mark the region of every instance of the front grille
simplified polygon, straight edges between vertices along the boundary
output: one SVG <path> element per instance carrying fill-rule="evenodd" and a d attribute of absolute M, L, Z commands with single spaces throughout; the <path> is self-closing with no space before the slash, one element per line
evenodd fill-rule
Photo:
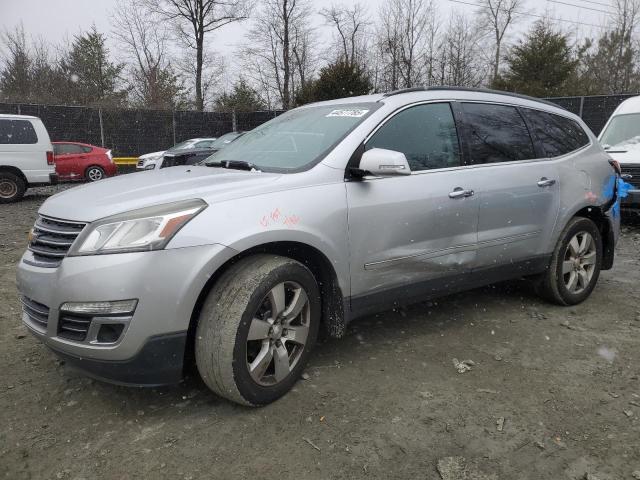
<path fill-rule="evenodd" d="M 640 188 L 640 164 L 620 164 L 621 170 L 623 175 L 627 174 L 632 176 L 632 178 L 625 181 L 631 184 L 636 188 Z"/>
<path fill-rule="evenodd" d="M 91 317 L 80 316 L 67 313 L 61 311 L 58 323 L 58 335 L 63 338 L 76 341 L 84 341 L 87 335 L 92 319 Z"/>
<path fill-rule="evenodd" d="M 48 323 L 49 307 L 37 302 L 27 297 L 23 296 L 20 299 L 23 311 L 34 326 L 42 331 L 45 331 Z"/>
<path fill-rule="evenodd" d="M 65 257 L 74 241 L 86 225 L 85 223 L 55 219 L 43 216 L 39 216 L 32 230 L 32 236 L 28 248 L 33 254 L 33 261 L 27 262 L 38 266 L 54 268 L 60 265 L 61 261 Z"/>

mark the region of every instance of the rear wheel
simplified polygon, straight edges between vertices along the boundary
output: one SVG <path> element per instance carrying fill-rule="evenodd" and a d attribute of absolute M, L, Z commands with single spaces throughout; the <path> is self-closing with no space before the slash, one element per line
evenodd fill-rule
<path fill-rule="evenodd" d="M 291 259 L 273 255 L 257 255 L 241 260 L 222 275 L 206 299 L 201 312 L 196 332 L 195 349 L 197 367 L 205 383 L 217 394 L 240 404 L 256 406 L 270 403 L 289 391 L 300 375 L 316 341 L 320 319 L 320 296 L 318 286 L 311 272 L 303 264 Z"/>
<path fill-rule="evenodd" d="M 85 177 L 88 181 L 93 182 L 100 180 L 104 178 L 105 178 L 105 174 L 104 170 L 100 167 L 96 166 L 91 166 L 86 170 L 85 175 Z"/>
<path fill-rule="evenodd" d="M 27 186 L 25 181 L 19 176 L 11 172 L 0 171 L 0 203 L 11 203 L 20 200 L 24 195 Z"/>
<path fill-rule="evenodd" d="M 552 260 L 548 270 L 538 278 L 536 287 L 539 294 L 550 301 L 563 305 L 572 305 L 583 302 L 594 289 L 598 279 L 602 262 L 602 241 L 600 232 L 594 222 L 586 218 L 576 217 L 570 221 L 562 233 L 552 256 Z"/>

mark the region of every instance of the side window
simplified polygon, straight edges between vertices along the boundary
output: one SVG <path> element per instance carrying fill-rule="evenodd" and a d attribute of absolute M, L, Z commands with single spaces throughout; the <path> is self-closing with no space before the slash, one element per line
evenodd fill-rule
<path fill-rule="evenodd" d="M 62 146 L 59 144 L 53 144 L 53 148 L 55 156 L 56 155 L 61 155 L 59 154 L 63 153 L 62 151 Z"/>
<path fill-rule="evenodd" d="M 73 144 L 69 144 L 65 143 L 66 144 L 60 144 L 59 147 L 59 154 L 75 154 L 82 153 L 82 149 L 78 146 Z"/>
<path fill-rule="evenodd" d="M 90 153 L 92 152 L 92 148 L 91 147 L 83 146 L 81 148 L 83 153 Z"/>
<path fill-rule="evenodd" d="M 38 143 L 37 135 L 30 121 L 26 120 L 10 119 L 0 119 L 0 144 L 34 144 Z"/>
<path fill-rule="evenodd" d="M 461 164 L 459 143 L 454 118 L 449 103 L 435 103 L 414 106 L 401 111 L 385 123 L 369 140 L 365 146 L 365 150 L 376 148 L 394 150 L 404 153 L 412 171 L 435 169 L 458 166 Z"/>
<path fill-rule="evenodd" d="M 533 129 L 534 133 L 541 143 L 547 156 L 550 157 L 555 157 L 567 154 L 589 144 L 589 137 L 578 123 L 571 119 L 562 116 L 536 110 L 525 109 L 524 112 Z"/>
<path fill-rule="evenodd" d="M 463 108 L 466 122 L 465 127 L 466 138 L 469 143 L 471 162 L 475 164 L 479 164 L 516 161 L 536 158 L 532 140 L 523 118 L 515 107 L 499 105 L 474 103 L 464 103 Z"/>

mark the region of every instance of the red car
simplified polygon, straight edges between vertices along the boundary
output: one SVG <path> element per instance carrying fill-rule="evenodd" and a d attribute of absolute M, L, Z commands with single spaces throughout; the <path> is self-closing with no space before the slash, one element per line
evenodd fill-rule
<path fill-rule="evenodd" d="M 111 150 L 87 144 L 72 142 L 52 142 L 54 150 L 54 159 L 56 167 L 56 172 L 61 180 L 84 180 L 93 182 L 108 177 L 116 175 L 118 169 L 112 159 Z"/>

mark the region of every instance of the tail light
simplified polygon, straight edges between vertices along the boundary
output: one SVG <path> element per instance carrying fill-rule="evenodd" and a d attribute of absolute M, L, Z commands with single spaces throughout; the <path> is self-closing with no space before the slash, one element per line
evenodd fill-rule
<path fill-rule="evenodd" d="M 621 168 L 619 162 L 615 160 L 611 159 L 610 158 L 609 162 L 612 167 L 617 174 L 620 175 L 622 174 Z"/>
<path fill-rule="evenodd" d="M 50 165 L 55 165 L 54 156 L 54 152 L 52 151 L 47 151 L 46 154 L 47 164 Z"/>

